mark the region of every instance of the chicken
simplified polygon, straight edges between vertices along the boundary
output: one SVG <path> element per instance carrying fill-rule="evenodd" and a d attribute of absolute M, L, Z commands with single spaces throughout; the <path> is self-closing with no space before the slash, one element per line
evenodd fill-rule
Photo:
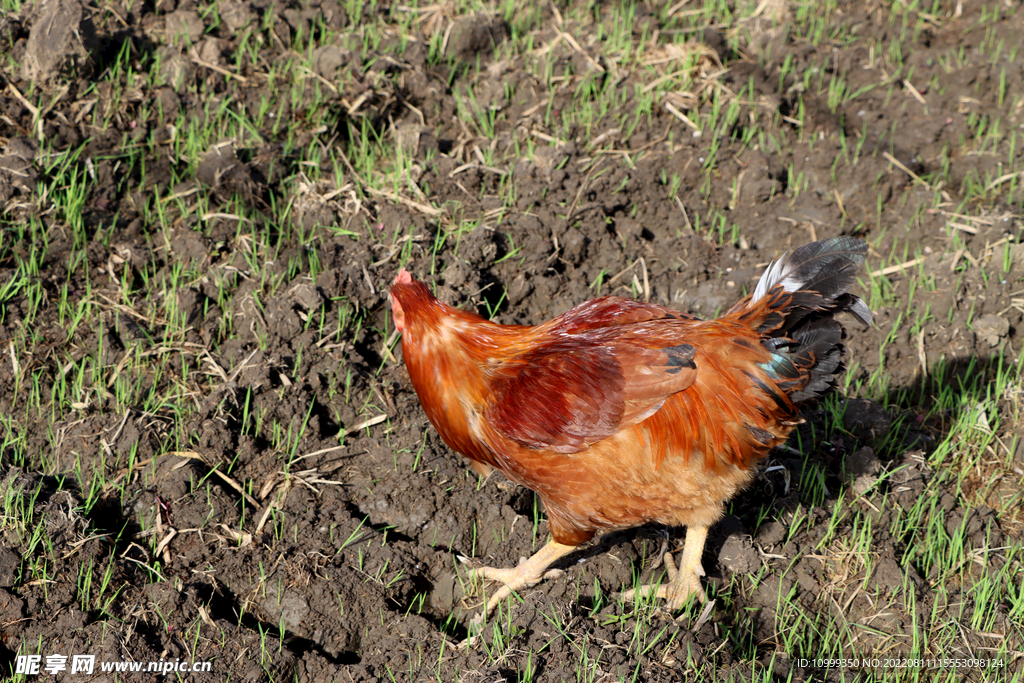
<path fill-rule="evenodd" d="M 871 310 L 849 290 L 868 249 L 863 239 L 840 237 L 804 245 L 768 267 L 752 293 L 718 319 L 705 321 L 662 306 L 610 296 L 590 300 L 539 326 L 500 325 L 442 303 L 404 269 L 399 272 L 390 291 L 395 326 L 402 332 L 402 355 L 423 409 L 443 440 L 485 476 L 495 467 L 513 481 L 535 491 L 544 503 L 552 539 L 532 557 L 509 569 L 479 568 L 474 575 L 505 584 L 491 596 L 480 617 L 485 617 L 503 599 L 558 573 L 549 567 L 603 530 L 625 529 L 653 521 L 688 527 L 678 569 L 669 553 L 664 556 L 670 581 L 659 587 L 644 586 L 638 591 L 666 599 L 669 609 L 682 608 L 693 595 L 705 601 L 701 558 L 709 527 L 722 516 L 725 503 L 754 479 L 757 462 L 785 440 L 800 420 L 798 406 L 828 391 L 841 371 L 843 328 L 832 316 L 845 310 L 867 325 Z"/>

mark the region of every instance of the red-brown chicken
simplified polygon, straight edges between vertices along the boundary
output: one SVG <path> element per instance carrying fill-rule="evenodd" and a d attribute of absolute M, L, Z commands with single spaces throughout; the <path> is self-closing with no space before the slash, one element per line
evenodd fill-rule
<path fill-rule="evenodd" d="M 804 245 L 768 267 L 753 292 L 719 319 L 704 321 L 661 306 L 609 296 L 589 301 L 539 326 L 504 326 L 443 304 L 405 270 L 399 272 L 391 289 L 393 313 L 408 371 L 426 414 L 449 447 L 469 458 L 480 474 L 497 467 L 513 481 L 537 492 L 544 503 L 553 540 L 516 568 L 478 568 L 475 575 L 505 583 L 488 601 L 484 615 L 509 594 L 537 584 L 552 564 L 603 529 L 625 529 L 652 521 L 688 527 L 679 570 L 666 554 L 671 580 L 656 591 L 675 610 L 695 594 L 703 600 L 701 557 L 708 529 L 722 515 L 724 503 L 753 479 L 757 462 L 787 437 L 799 419 L 799 405 L 829 390 L 841 365 L 843 329 L 832 315 L 845 310 L 867 324 L 872 313 L 859 298 L 847 292 L 868 249 L 864 240 L 840 237 Z"/>

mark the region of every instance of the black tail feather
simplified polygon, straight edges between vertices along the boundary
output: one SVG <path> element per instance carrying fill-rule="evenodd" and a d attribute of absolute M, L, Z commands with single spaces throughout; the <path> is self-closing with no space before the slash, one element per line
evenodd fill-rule
<path fill-rule="evenodd" d="M 778 285 L 788 292 L 804 290 L 815 291 L 825 298 L 832 299 L 847 291 L 854 284 L 856 271 L 863 262 L 867 253 L 867 244 L 863 239 L 841 236 L 804 245 L 770 265 L 760 279 L 753 295 L 755 302 Z"/>
<path fill-rule="evenodd" d="M 773 360 L 763 366 L 794 403 L 810 400 L 830 389 L 842 367 L 842 340 L 846 337 L 845 329 L 833 318 L 837 312 L 847 311 L 866 324 L 871 321 L 871 312 L 860 298 L 848 291 L 855 284 L 856 274 L 866 255 L 867 245 L 862 239 L 839 237 L 804 245 L 768 267 L 755 289 L 750 305 L 766 297 L 767 312 L 758 328 L 765 337 L 762 344 L 773 353 Z"/>

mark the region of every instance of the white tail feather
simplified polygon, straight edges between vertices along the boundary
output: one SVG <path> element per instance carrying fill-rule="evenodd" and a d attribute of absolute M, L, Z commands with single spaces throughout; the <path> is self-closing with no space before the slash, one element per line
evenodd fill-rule
<path fill-rule="evenodd" d="M 787 252 L 776 261 L 770 263 L 768 267 L 762 275 L 757 284 L 753 294 L 752 301 L 757 301 L 766 295 L 770 289 L 782 280 L 788 260 L 789 252 Z M 798 290 L 802 283 L 791 281 L 782 284 L 788 292 Z"/>
<path fill-rule="evenodd" d="M 853 280 L 853 269 L 863 263 L 867 250 L 867 244 L 861 239 L 849 237 L 837 237 L 804 245 L 785 255 L 769 265 L 757 284 L 752 297 L 753 302 L 761 299 L 774 287 L 781 285 L 787 292 L 794 292 L 805 288 L 814 289 L 825 296 L 834 297 L 845 292 Z"/>

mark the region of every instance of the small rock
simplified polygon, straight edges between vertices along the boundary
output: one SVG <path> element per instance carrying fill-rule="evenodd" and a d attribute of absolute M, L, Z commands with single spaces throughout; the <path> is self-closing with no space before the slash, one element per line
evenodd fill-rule
<path fill-rule="evenodd" d="M 883 556 L 876 564 L 868 584 L 878 588 L 887 589 L 891 591 L 898 590 L 903 584 L 904 573 L 902 569 L 893 557 Z"/>
<path fill-rule="evenodd" d="M 0 156 L 0 200 L 5 201 L 17 193 L 30 193 L 35 190 L 38 179 L 38 173 L 33 163 L 37 153 L 37 147 L 33 141 L 26 138 L 15 138 L 8 143 L 6 153 Z"/>
<path fill-rule="evenodd" d="M 178 117 L 181 102 L 179 97 L 173 88 L 169 87 L 162 87 L 157 90 L 156 102 L 158 106 L 158 110 L 162 120 L 173 121 Z"/>
<path fill-rule="evenodd" d="M 852 481 L 854 491 L 861 496 L 870 489 L 878 479 L 878 472 L 882 470 L 882 465 L 871 447 L 863 447 L 846 458 L 845 465 L 848 476 Z"/>
<path fill-rule="evenodd" d="M 418 145 L 414 154 L 418 160 L 426 160 L 428 156 L 432 156 L 436 157 L 440 150 L 440 143 L 432 131 L 421 131 L 419 136 Z"/>
<path fill-rule="evenodd" d="M 320 14 L 327 28 L 337 31 L 345 27 L 348 23 L 348 15 L 341 3 L 336 0 L 321 0 L 319 7 Z"/>
<path fill-rule="evenodd" d="M 456 603 L 457 595 L 460 597 L 461 590 L 457 590 L 458 577 L 454 573 L 446 572 L 438 576 L 434 581 L 430 595 L 430 603 L 437 611 L 446 613 L 450 611 Z"/>
<path fill-rule="evenodd" d="M 222 141 L 212 146 L 209 152 L 203 158 L 196 171 L 196 180 L 205 185 L 222 197 L 237 195 L 245 201 L 251 200 L 255 187 L 255 182 L 248 166 L 240 161 L 231 141 Z"/>
<path fill-rule="evenodd" d="M 732 515 L 726 515 L 717 526 L 716 533 L 727 534 L 726 539 L 719 554 L 719 564 L 734 573 L 751 573 L 756 571 L 761 565 L 759 556 L 753 545 L 751 538 L 740 520 Z"/>
<path fill-rule="evenodd" d="M 821 593 L 821 586 L 816 576 L 815 567 L 813 567 L 811 562 L 804 558 L 797 563 L 794 573 L 796 577 L 796 581 L 802 592 L 811 595 L 817 595 Z"/>
<path fill-rule="evenodd" d="M 756 539 L 759 544 L 766 546 L 773 546 L 783 542 L 785 540 L 787 532 L 787 527 L 778 521 L 769 521 L 761 526 L 757 534 Z"/>
<path fill-rule="evenodd" d="M 293 37 L 290 25 L 286 21 L 281 20 L 277 21 L 274 21 L 271 27 L 273 33 L 281 44 L 286 45 L 290 45 Z"/>
<path fill-rule="evenodd" d="M 180 49 L 173 46 L 165 45 L 157 49 L 160 65 L 159 74 L 160 80 L 175 91 L 181 91 L 191 82 L 195 74 L 196 68 L 190 59 L 181 54 Z"/>
<path fill-rule="evenodd" d="M 779 604 L 779 600 L 785 600 L 792 590 L 795 583 L 791 575 L 785 575 L 781 576 L 769 574 L 766 578 L 759 583 L 757 588 L 754 592 L 752 599 L 756 604 L 769 605 L 773 606 Z"/>
<path fill-rule="evenodd" d="M 719 563 L 733 573 L 755 573 L 760 566 L 758 554 L 754 548 L 749 535 L 740 535 L 732 534 L 726 540 L 719 555 Z"/>
<path fill-rule="evenodd" d="M 295 220 L 306 230 L 311 230 L 319 226 L 331 225 L 336 218 L 336 214 L 332 207 L 332 203 L 324 200 L 324 195 L 316 191 L 308 189 L 297 193 L 293 206 Z"/>
<path fill-rule="evenodd" d="M 12 593 L 4 589 L 0 589 L 0 623 L 8 624 L 14 624 L 23 618 L 25 603 L 23 600 Z"/>
<path fill-rule="evenodd" d="M 865 440 L 877 438 L 885 435 L 891 427 L 892 421 L 884 407 L 879 403 L 870 399 L 854 398 L 847 401 L 843 419 L 844 427 L 857 438 Z"/>
<path fill-rule="evenodd" d="M 249 4 L 242 2 L 229 0 L 220 3 L 220 15 L 221 19 L 231 34 L 235 34 L 245 28 L 253 19 L 255 15 Z"/>
<path fill-rule="evenodd" d="M 38 155 L 39 151 L 38 143 L 33 139 L 25 137 L 11 138 L 6 149 L 6 154 L 21 158 L 27 161 L 34 161 Z"/>
<path fill-rule="evenodd" d="M 21 565 L 21 559 L 19 555 L 10 549 L 6 548 L 0 548 L 0 588 L 9 588 L 14 585 L 16 579 Z"/>
<path fill-rule="evenodd" d="M 294 35 L 308 36 L 310 33 L 310 22 L 299 9 L 287 8 L 280 12 L 280 15 L 291 29 Z"/>
<path fill-rule="evenodd" d="M 213 38 L 206 38 L 196 45 L 192 53 L 200 60 L 208 64 L 220 66 L 222 61 L 222 52 L 219 39 Z"/>
<path fill-rule="evenodd" d="M 27 80 L 42 84 L 56 79 L 65 68 L 72 67 L 81 74 L 90 70 L 85 67 L 91 63 L 91 55 L 99 46 L 90 15 L 78 0 L 43 0 L 33 13 L 29 38 L 26 45 L 22 69 L 23 77 Z"/>
<path fill-rule="evenodd" d="M 322 302 L 320 294 L 313 282 L 303 281 L 293 286 L 288 293 L 295 303 L 307 312 L 316 309 Z"/>
<path fill-rule="evenodd" d="M 177 10 L 165 17 L 165 27 L 168 43 L 181 45 L 181 41 L 186 40 L 190 43 L 194 43 L 199 40 L 205 30 L 205 26 L 197 12 L 188 10 Z"/>
<path fill-rule="evenodd" d="M 283 622 L 288 629 L 300 633 L 306 633 L 305 620 L 310 611 L 309 604 L 305 598 L 292 592 L 286 592 L 283 596 L 279 596 L 277 586 L 268 587 L 266 598 L 262 601 L 261 605 L 266 612 L 274 616 L 277 623 Z"/>
<path fill-rule="evenodd" d="M 316 74 L 333 83 L 337 81 L 338 77 L 338 70 L 350 61 L 352 57 L 351 51 L 343 50 L 333 45 L 326 45 L 314 51 L 312 57 L 312 62 L 313 70 Z"/>
<path fill-rule="evenodd" d="M 446 56 L 453 56 L 465 60 L 473 59 L 478 53 L 489 53 L 509 36 L 509 29 L 505 22 L 497 17 L 479 13 L 460 18 L 455 23 L 452 29 L 446 51 Z"/>
<path fill-rule="evenodd" d="M 525 273 L 519 273 L 508 288 L 508 299 L 511 305 L 516 305 L 521 302 L 536 289 L 532 281 L 528 279 Z"/>
<path fill-rule="evenodd" d="M 470 266 L 460 259 L 455 258 L 447 266 L 444 272 L 444 281 L 446 285 L 453 288 L 457 288 L 465 286 L 472 272 Z"/>
<path fill-rule="evenodd" d="M 1000 342 L 1000 340 L 1008 335 L 1010 327 L 1009 322 L 1004 318 L 1000 316 L 989 314 L 982 317 L 974 321 L 972 326 L 978 341 L 983 340 L 991 347 L 997 346 Z"/>
<path fill-rule="evenodd" d="M 400 121 L 395 123 L 393 130 L 398 143 L 401 148 L 406 155 L 412 157 L 416 156 L 420 147 L 422 135 L 432 135 L 431 130 L 424 126 L 405 121 Z"/>
<path fill-rule="evenodd" d="M 218 185 L 222 177 L 226 175 L 236 164 L 240 163 L 231 142 L 223 142 L 214 145 L 204 157 L 197 168 L 196 177 L 200 182 L 212 187 Z"/>
<path fill-rule="evenodd" d="M 1014 268 L 1020 270 L 1024 269 L 1024 243 L 1009 245 L 1010 257 Z"/>
<path fill-rule="evenodd" d="M 765 202 L 780 192 L 782 188 L 780 182 L 772 178 L 763 178 L 744 183 L 740 187 L 740 196 L 745 199 L 755 202 Z"/>

